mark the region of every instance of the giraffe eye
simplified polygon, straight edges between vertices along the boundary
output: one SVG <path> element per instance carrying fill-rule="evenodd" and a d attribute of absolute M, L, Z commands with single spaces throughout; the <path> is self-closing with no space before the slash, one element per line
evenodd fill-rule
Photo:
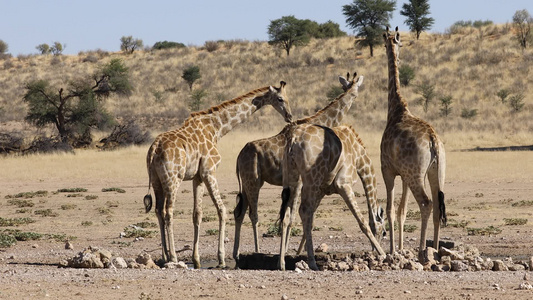
<path fill-rule="evenodd" d="M 284 100 L 282 97 L 278 97 L 278 101 L 281 102 L 285 101 Z"/>

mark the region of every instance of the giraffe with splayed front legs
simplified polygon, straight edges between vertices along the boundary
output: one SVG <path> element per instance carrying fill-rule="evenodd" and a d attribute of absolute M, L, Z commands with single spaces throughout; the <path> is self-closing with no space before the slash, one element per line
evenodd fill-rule
<path fill-rule="evenodd" d="M 289 124 L 285 135 L 286 145 L 283 160 L 283 181 L 282 204 L 280 211 L 281 237 L 280 254 L 280 269 L 285 270 L 285 255 L 288 230 L 292 215 L 295 213 L 297 192 L 301 185 L 301 200 L 299 211 L 303 227 L 303 234 L 306 239 L 305 247 L 308 257 L 309 267 L 314 270 L 318 270 L 314 255 L 312 233 L 314 214 L 322 199 L 325 195 L 338 194 L 344 199 L 350 210 L 355 217 L 361 229 L 370 241 L 374 249 L 381 255 L 385 254 L 378 241 L 358 207 L 353 189 L 358 176 L 363 184 L 368 203 L 376 201 L 377 191 L 376 179 L 372 163 L 360 138 L 351 126 L 342 126 L 331 128 L 310 124 L 295 125 Z"/>
<path fill-rule="evenodd" d="M 235 126 L 243 122 L 253 113 L 264 106 L 271 105 L 284 117 L 285 121 L 290 122 L 292 118 L 289 105 L 286 96 L 285 82 L 281 81 L 279 88 L 270 86 L 254 90 L 240 97 L 227 101 L 203 111 L 194 113 L 184 122 L 183 126 L 178 129 L 160 134 L 151 145 L 147 155 L 147 165 L 149 177 L 149 192 L 144 199 L 145 208 L 148 213 L 152 206 L 152 198 L 150 194 L 150 185 L 153 189 L 156 199 L 155 208 L 160 227 L 162 246 L 162 257 L 164 261 L 177 262 L 174 243 L 173 226 L 173 205 L 176 200 L 179 187 L 182 181 L 192 180 L 194 204 L 193 209 L 194 236 L 193 253 L 193 263 L 195 268 L 201 268 L 198 245 L 199 241 L 199 228 L 202 217 L 201 202 L 205 185 L 218 213 L 219 223 L 218 258 L 220 268 L 225 266 L 224 236 L 225 230 L 226 209 L 219 193 L 215 172 L 217 166 L 220 162 L 220 155 L 217 149 L 217 142 Z"/>
<path fill-rule="evenodd" d="M 281 163 L 286 143 L 283 130 L 278 134 L 271 137 L 250 142 L 246 144 L 239 154 L 237 160 L 237 175 L 239 183 L 243 182 L 236 199 L 238 203 L 234 211 L 235 221 L 235 236 L 233 257 L 237 262 L 239 258 L 239 248 L 241 228 L 247 208 L 249 207 L 249 216 L 252 222 L 255 251 L 259 251 L 257 226 L 258 220 L 257 209 L 259 192 L 265 181 L 277 186 L 282 186 L 282 168 Z M 344 92 L 322 109 L 312 116 L 295 121 L 296 124 L 312 123 L 330 127 L 338 126 L 358 95 L 358 91 L 363 81 L 363 76 L 359 77 L 354 73 L 351 81 L 349 72 L 346 77 L 338 76 Z M 371 228 L 374 233 L 383 232 L 384 224 L 378 217 L 379 211 L 375 198 L 370 198 L 368 202 Z M 303 238 L 297 253 L 301 252 L 305 238 Z"/>
<path fill-rule="evenodd" d="M 445 153 L 443 144 L 432 126 L 423 120 L 412 115 L 407 107 L 407 103 L 400 94 L 400 86 L 398 65 L 399 61 L 399 48 L 401 44 L 398 28 L 393 34 L 387 29 L 384 34 L 385 44 L 388 61 L 389 84 L 387 124 L 381 142 L 381 168 L 387 191 L 387 215 L 390 226 L 390 250 L 393 254 L 395 250 L 394 224 L 395 220 L 394 195 L 394 181 L 396 176 L 400 176 L 402 181 L 402 195 L 398 210 L 399 228 L 399 249 L 403 249 L 403 230 L 406 214 L 407 194 L 410 189 L 420 208 L 421 214 L 421 233 L 419 251 L 419 261 L 425 262 L 424 253 L 426 245 L 426 231 L 432 208 L 433 214 L 434 235 L 433 246 L 438 248 L 440 222 L 446 225 L 446 217 L 443 188 L 445 173 Z M 424 187 L 426 175 L 430 184 L 432 199 L 427 196 Z"/>

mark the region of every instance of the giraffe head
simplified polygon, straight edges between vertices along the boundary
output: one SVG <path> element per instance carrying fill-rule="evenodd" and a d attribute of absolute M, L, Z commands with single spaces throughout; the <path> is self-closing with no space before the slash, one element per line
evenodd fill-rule
<path fill-rule="evenodd" d="M 270 86 L 268 92 L 262 96 L 262 105 L 272 105 L 276 111 L 278 111 L 284 118 L 286 122 L 292 122 L 292 116 L 290 107 L 289 103 L 287 99 L 286 92 L 285 88 L 286 84 L 284 81 L 280 81 L 280 88 L 276 87 Z"/>
<path fill-rule="evenodd" d="M 385 235 L 386 237 L 386 228 L 385 224 L 384 211 L 382 207 L 378 205 L 377 211 L 375 217 L 375 231 L 374 235 L 376 239 L 380 242 Z"/>
<path fill-rule="evenodd" d="M 386 31 L 383 35 L 385 42 L 385 46 L 388 52 L 390 51 L 395 54 L 398 61 L 399 61 L 399 48 L 403 46 L 400 40 L 400 34 L 398 30 L 398 27 L 395 28 L 395 32 L 393 33 L 390 32 L 388 27 L 386 27 Z"/>
<path fill-rule="evenodd" d="M 350 73 L 348 72 L 346 78 L 342 76 L 339 76 L 339 82 L 341 83 L 343 91 L 346 92 L 355 86 L 356 90 L 354 91 L 358 91 L 358 88 L 362 85 L 364 76 L 360 76 L 356 82 L 355 79 L 357 76 L 357 72 L 354 72 L 352 80 L 350 80 Z"/>

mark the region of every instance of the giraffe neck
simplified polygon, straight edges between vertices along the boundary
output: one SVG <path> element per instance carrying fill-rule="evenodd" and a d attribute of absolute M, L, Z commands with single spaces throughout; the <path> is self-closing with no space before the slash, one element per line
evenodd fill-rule
<path fill-rule="evenodd" d="M 219 139 L 225 135 L 237 125 L 245 121 L 247 118 L 264 105 L 264 97 L 268 91 L 268 87 L 266 88 L 260 89 L 248 94 L 232 100 L 227 101 L 208 110 L 211 112 L 209 115 L 214 128 L 215 129 L 217 138 Z"/>
<path fill-rule="evenodd" d="M 389 80 L 388 87 L 388 121 L 397 117 L 401 116 L 403 113 L 408 112 L 407 102 L 403 99 L 400 93 L 399 69 L 398 66 L 398 48 L 391 44 L 392 45 L 387 45 L 388 69 Z"/>
<path fill-rule="evenodd" d="M 349 110 L 354 100 L 358 95 L 358 91 L 354 83 L 351 88 L 347 91 L 332 101 L 325 107 L 313 115 L 309 117 L 301 119 L 296 121 L 297 124 L 310 123 L 324 126 L 329 127 L 336 127 L 340 125 L 342 120 L 346 114 Z"/>

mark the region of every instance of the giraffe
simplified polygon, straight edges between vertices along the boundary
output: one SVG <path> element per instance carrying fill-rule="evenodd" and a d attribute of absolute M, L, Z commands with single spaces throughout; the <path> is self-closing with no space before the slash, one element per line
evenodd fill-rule
<path fill-rule="evenodd" d="M 379 242 L 361 213 L 356 202 L 354 192 L 352 188 L 358 176 L 362 181 L 368 202 L 375 201 L 377 194 L 377 185 L 373 165 L 360 138 L 351 126 L 341 126 L 330 128 L 313 124 L 290 124 L 289 129 L 285 132 L 286 144 L 282 165 L 283 171 L 283 181 L 282 204 L 280 211 L 281 236 L 280 255 L 280 269 L 285 270 L 285 253 L 291 219 L 296 207 L 295 202 L 298 195 L 297 191 L 301 188 L 301 201 L 299 212 L 303 227 L 303 235 L 306 240 L 305 246 L 308 257 L 308 264 L 311 269 L 318 270 L 314 255 L 312 233 L 314 214 L 321 200 L 325 195 L 338 194 L 343 198 L 354 216 L 363 232 L 380 255 L 386 254 L 381 247 Z M 378 218 L 383 218 L 381 214 Z"/>
<path fill-rule="evenodd" d="M 282 170 L 281 165 L 284 149 L 286 144 L 283 129 L 278 135 L 250 142 L 245 145 L 239 154 L 237 160 L 237 177 L 240 185 L 242 177 L 242 185 L 237 196 L 237 205 L 234 211 L 235 223 L 235 233 L 233 257 L 238 263 L 239 255 L 240 234 L 247 207 L 249 206 L 249 216 L 252 222 L 255 250 L 259 251 L 257 226 L 258 220 L 257 207 L 259 192 L 264 182 L 279 186 L 282 186 Z M 363 75 L 356 81 L 357 73 L 353 74 L 351 81 L 349 72 L 346 77 L 338 76 L 344 92 L 324 108 L 312 116 L 294 121 L 298 124 L 312 123 L 330 127 L 338 126 L 358 95 L 358 91 L 363 81 Z M 373 232 L 380 236 L 384 229 L 384 224 L 377 221 L 378 207 L 375 198 L 369 198 L 369 204 L 370 224 Z M 298 250 L 298 254 L 302 251 L 304 238 Z"/>
<path fill-rule="evenodd" d="M 194 200 L 193 213 L 194 234 L 193 255 L 193 263 L 195 268 L 201 268 L 198 246 L 199 240 L 199 228 L 202 217 L 201 203 L 205 185 L 218 213 L 219 223 L 218 258 L 219 267 L 225 267 L 225 255 L 224 244 L 226 209 L 219 193 L 215 170 L 221 159 L 217 147 L 217 142 L 235 126 L 245 121 L 252 113 L 266 105 L 272 105 L 284 118 L 286 122 L 290 122 L 292 118 L 289 104 L 286 98 L 285 82 L 281 81 L 279 88 L 271 86 L 257 89 L 234 99 L 226 101 L 203 111 L 192 113 L 180 128 L 160 134 L 154 141 L 147 154 L 147 166 L 149 178 L 148 194 L 144 198 L 146 212 L 150 212 L 152 205 L 152 198 L 150 192 L 152 186 L 156 199 L 156 205 L 155 209 L 160 228 L 162 245 L 162 257 L 164 261 L 177 262 L 175 251 L 173 229 L 173 205 L 177 197 L 177 192 L 182 181 L 193 180 L 193 196 Z"/>
<path fill-rule="evenodd" d="M 399 249 L 403 249 L 403 229 L 406 216 L 407 193 L 409 187 L 420 208 L 421 214 L 421 233 L 418 257 L 421 263 L 425 262 L 424 254 L 426 239 L 426 232 L 432 205 L 433 209 L 434 236 L 433 245 L 437 249 L 439 238 L 439 223 L 446 225 L 446 217 L 443 188 L 445 173 L 445 153 L 443 144 L 433 127 L 423 120 L 412 115 L 408 108 L 407 103 L 400 94 L 400 86 L 398 65 L 399 61 L 399 47 L 401 47 L 400 35 L 396 26 L 396 33 L 390 33 L 388 27 L 384 34 L 385 44 L 388 61 L 388 72 L 389 76 L 388 91 L 388 108 L 387 123 L 381 140 L 381 168 L 387 192 L 387 215 L 390 226 L 390 252 L 394 254 L 395 248 L 394 224 L 395 218 L 394 195 L 394 182 L 396 176 L 400 176 L 402 181 L 402 194 L 397 214 L 399 221 Z M 429 199 L 424 188 L 426 175 L 430 185 L 433 200 Z"/>

